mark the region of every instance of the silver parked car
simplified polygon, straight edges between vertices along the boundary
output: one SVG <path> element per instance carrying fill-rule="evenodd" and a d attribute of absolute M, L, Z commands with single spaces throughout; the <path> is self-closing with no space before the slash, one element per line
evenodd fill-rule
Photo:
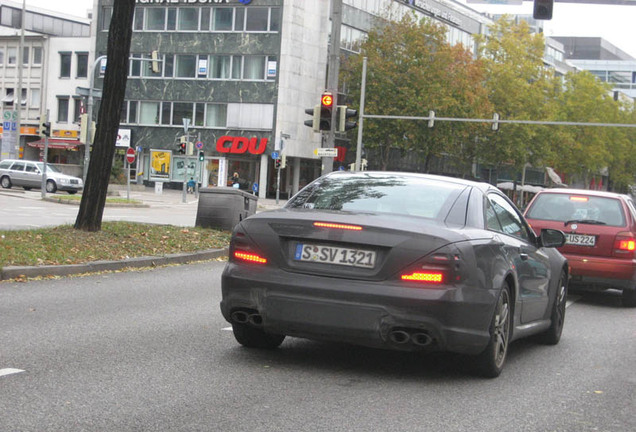
<path fill-rule="evenodd" d="M 7 189 L 13 186 L 23 187 L 26 191 L 32 188 L 40 188 L 42 183 L 42 178 L 44 167 L 43 162 L 22 160 L 7 159 L 0 161 L 0 186 Z M 52 165 L 47 164 L 46 171 L 46 191 L 49 193 L 54 193 L 58 190 L 74 194 L 83 188 L 83 183 L 82 179 L 62 173 L 59 169 Z"/>

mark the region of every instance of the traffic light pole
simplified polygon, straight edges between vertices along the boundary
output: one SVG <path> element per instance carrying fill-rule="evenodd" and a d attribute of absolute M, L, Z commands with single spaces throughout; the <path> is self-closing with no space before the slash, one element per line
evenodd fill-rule
<path fill-rule="evenodd" d="M 98 63 L 107 58 L 107 55 L 103 55 L 94 60 L 90 75 L 88 100 L 87 105 L 87 129 L 84 160 L 83 175 L 83 181 L 86 183 L 88 167 L 90 160 L 90 155 L 92 140 L 92 117 L 94 101 L 93 93 L 95 70 Z"/>
<path fill-rule="evenodd" d="M 361 159 L 362 145 L 363 127 L 364 115 L 365 101 L 366 83 L 367 61 L 367 57 L 363 57 L 361 91 L 359 117 L 358 132 L 356 152 L 355 168 L 356 172 L 361 170 Z"/>
<path fill-rule="evenodd" d="M 339 69 L 340 40 L 342 17 L 342 0 L 331 0 L 331 20 L 332 24 L 330 42 L 331 40 L 328 62 L 328 70 L 327 85 L 333 96 L 333 108 L 331 114 L 330 128 L 327 134 L 327 139 L 325 144 L 323 141 L 323 147 L 335 148 L 335 131 L 337 120 L 337 104 Z M 333 171 L 333 157 L 322 157 L 322 174 L 326 174 Z"/>

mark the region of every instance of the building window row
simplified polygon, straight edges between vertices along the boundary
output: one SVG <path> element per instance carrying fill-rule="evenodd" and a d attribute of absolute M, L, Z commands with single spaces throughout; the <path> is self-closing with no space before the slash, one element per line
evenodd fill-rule
<path fill-rule="evenodd" d="M 214 128 L 220 128 L 261 129 L 268 130 L 273 128 L 274 104 L 224 103 L 178 102 L 154 101 L 125 101 L 122 109 L 120 121 L 123 124 L 128 124 L 168 126 L 176 126 L 183 127 L 183 119 L 191 119 L 193 127 Z"/>
<path fill-rule="evenodd" d="M 88 74 L 88 52 L 76 52 L 75 55 L 76 59 L 75 64 L 75 78 L 87 78 Z M 60 78 L 71 78 L 72 62 L 73 52 L 60 52 Z"/>
<path fill-rule="evenodd" d="M 38 88 L 33 88 L 29 89 L 25 88 L 21 88 L 21 102 L 22 106 L 26 106 L 28 101 L 28 109 L 39 109 L 41 101 L 41 90 Z M 15 100 L 14 102 L 15 88 L 4 88 L 4 95 L 2 99 L 2 109 L 13 109 Z"/>
<path fill-rule="evenodd" d="M 43 51 L 41 47 L 31 47 L 25 46 L 23 49 L 23 65 L 42 66 Z M 18 62 L 18 47 L 12 47 L 4 48 L 0 48 L 0 67 L 7 66 L 17 66 Z"/>
<path fill-rule="evenodd" d="M 367 37 L 367 33 L 352 27 L 341 25 L 341 48 L 355 53 L 360 53 L 360 49 Z"/>
<path fill-rule="evenodd" d="M 129 77 L 184 78 L 195 78 L 217 80 L 248 80 L 255 81 L 272 80 L 276 78 L 277 56 L 251 55 L 237 55 L 171 54 L 162 55 L 158 72 L 153 72 L 149 54 L 131 54 Z"/>
<path fill-rule="evenodd" d="M 133 31 L 168 31 L 197 32 L 201 31 L 208 32 L 280 32 L 280 7 L 246 7 L 137 7 L 134 12 Z M 108 31 L 112 15 L 112 8 L 104 8 L 101 30 Z"/>
<path fill-rule="evenodd" d="M 90 25 L 78 22 L 74 22 L 67 19 L 59 18 L 48 15 L 26 10 L 24 24 L 26 30 L 66 37 L 86 37 L 90 36 Z M 0 5 L 0 25 L 20 29 L 21 23 L 22 10 L 6 5 Z"/>

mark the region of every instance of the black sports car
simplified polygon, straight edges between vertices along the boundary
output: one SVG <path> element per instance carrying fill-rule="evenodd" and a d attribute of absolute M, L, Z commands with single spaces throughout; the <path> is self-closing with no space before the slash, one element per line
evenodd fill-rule
<path fill-rule="evenodd" d="M 558 344 L 564 323 L 568 275 L 567 260 L 554 248 L 564 245 L 565 236 L 560 230 L 544 230 L 538 238 L 517 209 L 506 196 L 492 185 L 433 175 L 379 172 L 335 172 L 317 179 L 292 197 L 282 209 L 258 213 L 242 221 L 233 231 L 228 262 L 223 272 L 221 310 L 226 320 L 231 323 L 236 340 L 246 347 L 275 348 L 288 336 L 349 343 L 400 350 L 442 350 L 473 356 L 473 364 L 482 376 L 497 377 L 504 366 L 509 342 L 533 334 L 546 344 Z"/>

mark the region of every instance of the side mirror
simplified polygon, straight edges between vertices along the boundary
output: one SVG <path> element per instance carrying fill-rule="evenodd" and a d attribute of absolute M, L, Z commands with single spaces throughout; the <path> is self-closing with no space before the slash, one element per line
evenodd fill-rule
<path fill-rule="evenodd" d="M 539 239 L 542 247 L 560 247 L 564 245 L 566 240 L 565 235 L 562 231 L 554 229 L 542 229 Z"/>

